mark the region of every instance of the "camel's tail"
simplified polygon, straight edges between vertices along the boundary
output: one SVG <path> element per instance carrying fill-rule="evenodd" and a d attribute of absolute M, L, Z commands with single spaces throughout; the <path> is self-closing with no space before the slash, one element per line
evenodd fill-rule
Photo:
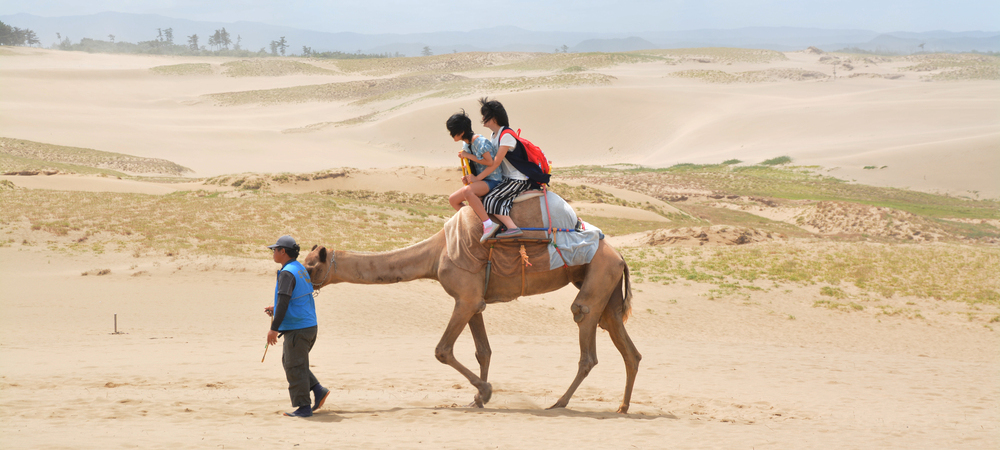
<path fill-rule="evenodd" d="M 628 266 L 626 262 L 623 274 L 623 290 L 622 319 L 624 324 L 627 321 L 631 314 L 632 307 L 631 303 L 633 294 L 632 293 Z"/>

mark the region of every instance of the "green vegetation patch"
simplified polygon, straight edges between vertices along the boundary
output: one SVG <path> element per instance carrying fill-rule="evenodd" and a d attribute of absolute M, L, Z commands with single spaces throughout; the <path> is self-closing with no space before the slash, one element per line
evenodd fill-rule
<path fill-rule="evenodd" d="M 788 164 L 792 162 L 791 158 L 787 156 L 781 156 L 779 157 L 772 158 L 761 162 L 760 165 L 771 166 L 775 166 L 779 165 Z"/>
<path fill-rule="evenodd" d="M 154 73 L 164 75 L 178 75 L 182 76 L 189 75 L 211 75 L 213 71 L 210 63 L 192 63 L 188 64 L 184 64 L 157 66 L 149 69 Z"/>
<path fill-rule="evenodd" d="M 677 190 L 704 189 L 720 195 L 750 196 L 794 200 L 828 200 L 845 201 L 896 209 L 933 219 L 956 218 L 983 219 L 1000 219 L 1000 200 L 978 200 L 918 192 L 902 189 L 870 186 L 848 183 L 835 178 L 818 174 L 809 168 L 786 166 L 738 166 L 680 164 L 669 168 L 657 169 L 639 167 L 623 168 L 610 168 L 591 166 L 582 166 L 553 169 L 557 176 L 580 181 L 622 188 L 646 194 L 670 202 Z M 971 224 L 944 223 L 942 219 L 939 227 L 965 234 L 973 229 L 989 231 L 982 226 Z"/>
<path fill-rule="evenodd" d="M 587 222 L 592 224 L 601 230 L 605 235 L 612 236 L 620 236 L 629 234 L 656 230 L 663 228 L 669 224 L 659 221 L 651 221 L 599 216 L 589 216 L 584 218 Z M 668 225 L 673 226 L 673 224 Z"/>
<path fill-rule="evenodd" d="M 42 171 L 56 171 L 68 173 L 95 174 L 102 174 L 110 176 L 126 176 L 121 172 L 138 173 L 181 175 L 192 170 L 164 159 L 139 157 L 117 153 L 74 147 L 61 146 L 11 138 L 0 138 L 0 170 L 4 173 L 21 172 L 25 174 Z"/>

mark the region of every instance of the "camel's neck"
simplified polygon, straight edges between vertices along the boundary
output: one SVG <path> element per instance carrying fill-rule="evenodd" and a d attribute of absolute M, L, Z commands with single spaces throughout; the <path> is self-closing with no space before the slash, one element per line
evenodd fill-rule
<path fill-rule="evenodd" d="M 403 249 L 380 253 L 358 253 L 346 251 L 336 251 L 331 279 L 332 283 L 343 282 L 361 284 L 389 284 L 426 278 L 437 279 L 437 265 L 444 247 L 444 236 L 442 231 L 428 239 Z"/>

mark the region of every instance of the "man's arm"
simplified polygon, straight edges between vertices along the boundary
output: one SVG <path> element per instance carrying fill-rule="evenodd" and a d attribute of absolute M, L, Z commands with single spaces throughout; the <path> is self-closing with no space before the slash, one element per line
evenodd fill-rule
<path fill-rule="evenodd" d="M 293 274 L 287 271 L 280 271 L 278 278 L 278 301 L 273 313 L 273 317 L 270 329 L 268 335 L 268 343 L 273 345 L 277 343 L 278 330 L 286 314 L 295 285 L 296 280 Z"/>

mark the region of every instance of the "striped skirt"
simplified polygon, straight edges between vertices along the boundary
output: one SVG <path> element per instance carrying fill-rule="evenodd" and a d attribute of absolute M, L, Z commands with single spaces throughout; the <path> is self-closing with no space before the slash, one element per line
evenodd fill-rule
<path fill-rule="evenodd" d="M 508 216 L 512 206 L 513 199 L 517 197 L 520 193 L 526 190 L 530 187 L 530 181 L 505 178 L 502 183 L 488 193 L 483 199 L 483 204 L 486 212 L 490 214 Z"/>

